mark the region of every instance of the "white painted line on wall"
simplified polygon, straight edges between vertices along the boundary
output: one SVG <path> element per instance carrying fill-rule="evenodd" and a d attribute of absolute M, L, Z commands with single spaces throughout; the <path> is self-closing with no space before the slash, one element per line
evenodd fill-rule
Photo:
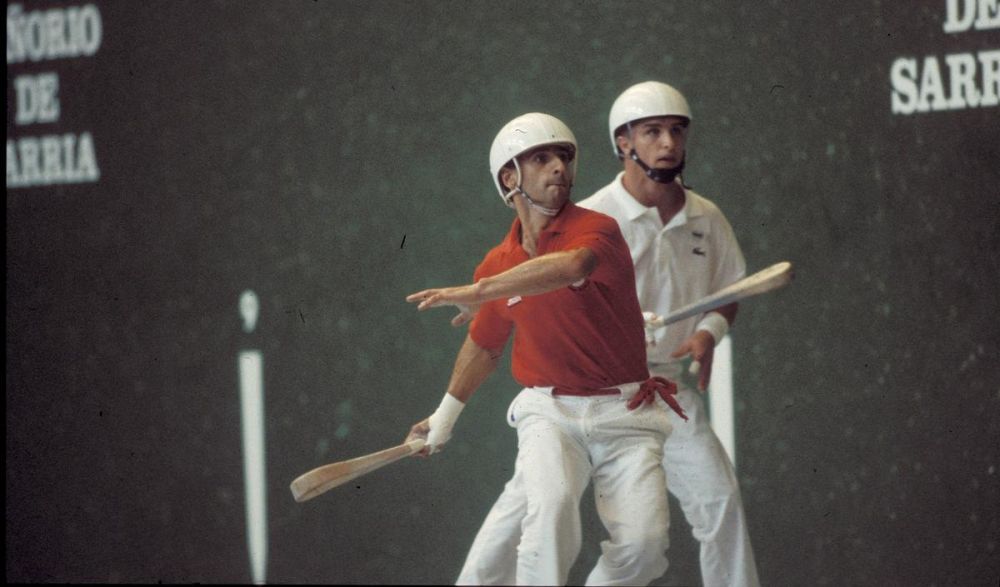
<path fill-rule="evenodd" d="M 262 354 L 256 350 L 244 350 L 239 353 L 240 394 L 246 509 L 246 523 L 252 579 L 255 584 L 264 584 L 266 580 L 266 569 L 268 550 L 267 523 L 267 506 L 265 441 L 262 366 Z"/>
<path fill-rule="evenodd" d="M 727 334 L 715 349 L 709 391 L 709 405 L 711 425 L 735 467 L 736 461 L 733 389 L 733 369 L 731 336 Z"/>

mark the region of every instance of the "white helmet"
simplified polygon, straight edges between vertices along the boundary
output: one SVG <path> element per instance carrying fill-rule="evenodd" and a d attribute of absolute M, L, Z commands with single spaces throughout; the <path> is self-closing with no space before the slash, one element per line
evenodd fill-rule
<path fill-rule="evenodd" d="M 500 181 L 499 175 L 502 168 L 524 152 L 540 146 L 559 144 L 570 144 L 573 149 L 573 158 L 571 164 L 571 173 L 574 178 L 577 166 L 577 142 L 573 133 L 562 121 L 550 115 L 542 113 L 527 113 L 508 122 L 497 134 L 490 149 L 490 169 L 495 184 L 502 199 L 508 206 L 513 207 L 511 200 L 516 190 L 506 193 Z"/>
<path fill-rule="evenodd" d="M 619 151 L 615 138 L 616 131 L 622 126 L 644 118 L 667 116 L 677 116 L 691 119 L 690 109 L 684 96 L 677 90 L 671 86 L 664 83 L 653 81 L 647 81 L 632 86 L 625 90 L 616 100 L 612 106 L 609 117 L 609 133 L 615 155 L 620 156 Z"/>

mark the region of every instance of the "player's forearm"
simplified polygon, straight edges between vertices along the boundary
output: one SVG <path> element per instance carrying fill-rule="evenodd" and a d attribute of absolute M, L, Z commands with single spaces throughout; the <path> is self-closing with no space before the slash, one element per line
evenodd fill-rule
<path fill-rule="evenodd" d="M 696 328 L 696 333 L 704 331 L 709 335 L 716 345 L 720 343 L 725 336 L 733 322 L 738 308 L 737 303 L 733 302 L 707 313 L 699 322 Z"/>
<path fill-rule="evenodd" d="M 467 336 L 457 357 L 447 392 L 465 404 L 474 392 L 496 368 L 500 357 L 499 353 L 494 354 L 478 345 L 472 340 L 471 336 Z"/>
<path fill-rule="evenodd" d="M 481 301 L 486 301 L 516 296 L 537 295 L 571 285 L 590 275 L 597 266 L 597 256 L 587 247 L 572 250 L 546 254 L 520 264 L 502 273 L 480 280 L 476 285 Z"/>

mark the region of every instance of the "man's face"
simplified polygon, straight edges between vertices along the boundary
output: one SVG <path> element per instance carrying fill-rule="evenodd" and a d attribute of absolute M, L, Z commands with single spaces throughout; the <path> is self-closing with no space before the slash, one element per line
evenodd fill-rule
<path fill-rule="evenodd" d="M 533 149 L 519 156 L 518 161 L 521 171 L 521 187 L 535 202 L 543 206 L 557 208 L 569 199 L 573 180 L 573 169 L 572 162 L 576 152 L 571 145 L 549 145 Z M 508 191 L 517 187 L 517 171 L 511 168 L 503 169 L 502 179 Z"/>
<path fill-rule="evenodd" d="M 665 169 L 674 169 L 684 160 L 688 130 L 688 120 L 682 117 L 668 116 L 644 119 L 631 125 L 632 134 L 626 133 L 617 139 L 619 147 L 627 155 L 633 147 L 640 158 L 652 168 Z"/>

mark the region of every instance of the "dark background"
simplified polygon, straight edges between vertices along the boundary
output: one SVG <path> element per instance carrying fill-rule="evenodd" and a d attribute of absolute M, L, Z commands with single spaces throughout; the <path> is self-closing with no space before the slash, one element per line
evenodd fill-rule
<path fill-rule="evenodd" d="M 746 302 L 733 332 L 739 477 L 761 578 L 765 585 L 995 585 L 1000 573 L 1000 337 L 998 197 L 1000 146 L 998 107 L 899 116 L 890 113 L 890 66 L 897 57 L 926 57 L 1000 48 L 997 30 L 944 34 L 945 3 L 860 0 L 805 5 L 783 2 L 100 2 L 104 41 L 95 56 L 8 66 L 7 137 L 92 132 L 102 177 L 98 183 L 7 190 L 6 245 L 6 579 L 35 582 L 248 582 L 236 356 L 245 347 L 264 352 L 270 521 L 270 582 L 427 584 L 453 582 L 475 532 L 512 469 L 516 438 L 502 414 L 518 388 L 505 363 L 466 408 L 447 451 L 428 461 L 403 461 L 301 505 L 292 500 L 287 483 L 314 466 L 390 447 L 438 404 L 464 333 L 449 326 L 450 310 L 419 313 L 403 298 L 425 287 L 466 283 L 481 256 L 502 237 L 512 218 L 489 181 L 487 150 L 498 128 L 521 112 L 544 111 L 566 120 L 581 143 L 576 201 L 607 183 L 618 169 L 607 135 L 607 113 L 616 95 L 633 83 L 656 78 L 682 89 L 694 111 L 686 180 L 728 214 L 753 272 L 785 258 L 797 264 L 797 280 L 786 290 Z M 13 77 L 46 70 L 59 73 L 62 116 L 55 124 L 14 126 Z M 658 585 L 698 584 L 697 548 L 675 503 L 670 569 Z M 589 493 L 583 503 L 586 544 L 570 580 L 581 583 L 596 558 L 602 534 Z M 262 299 L 257 333 L 242 335 L 237 299 L 249 287 Z M 23 11 L 80 4 L 24 2 Z"/>

